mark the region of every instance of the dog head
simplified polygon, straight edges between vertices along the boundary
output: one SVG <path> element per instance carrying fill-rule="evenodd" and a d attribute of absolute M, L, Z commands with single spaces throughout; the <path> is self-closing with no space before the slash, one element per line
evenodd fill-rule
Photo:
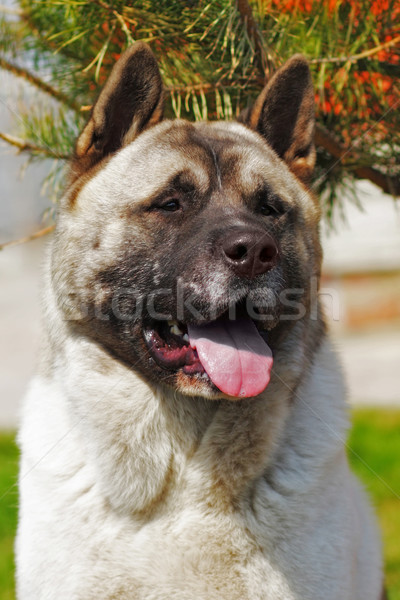
<path fill-rule="evenodd" d="M 58 305 L 75 334 L 88 336 L 118 359 L 124 361 L 155 385 L 167 384 L 184 393 L 212 398 L 254 396 L 268 385 L 274 344 L 294 322 L 309 312 L 311 279 L 319 276 L 321 256 L 318 234 L 319 207 L 306 187 L 314 166 L 314 103 L 310 73 L 305 59 L 297 54 L 276 73 L 251 108 L 241 115 L 240 122 L 190 123 L 184 120 L 162 120 L 162 82 L 156 62 L 148 47 L 139 42 L 125 52 L 115 66 L 76 145 L 69 186 L 60 206 L 52 263 L 52 280 Z"/>

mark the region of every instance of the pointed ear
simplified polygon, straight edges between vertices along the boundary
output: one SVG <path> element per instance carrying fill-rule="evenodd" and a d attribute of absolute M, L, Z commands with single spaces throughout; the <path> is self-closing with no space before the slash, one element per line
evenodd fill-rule
<path fill-rule="evenodd" d="M 280 69 L 273 76 L 256 101 L 254 105 L 243 119 L 247 125 L 256 130 L 263 136 L 276 152 L 288 165 L 294 174 L 305 183 L 309 183 L 315 163 L 314 132 L 315 123 L 314 104 L 314 95 L 311 76 L 307 61 L 302 55 L 295 55 Z"/>
<path fill-rule="evenodd" d="M 162 99 L 163 93 L 162 82 L 157 63 L 150 49 L 144 43 L 138 42 L 126 50 L 113 68 L 110 75 L 93 108 L 90 119 L 78 139 L 76 144 L 74 160 L 72 166 L 74 173 L 82 174 L 108 155 L 113 153 L 130 142 L 144 129 L 156 123 L 162 119 Z"/>

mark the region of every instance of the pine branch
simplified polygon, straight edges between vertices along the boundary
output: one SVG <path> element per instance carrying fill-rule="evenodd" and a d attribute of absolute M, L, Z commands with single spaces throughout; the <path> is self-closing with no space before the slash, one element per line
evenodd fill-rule
<path fill-rule="evenodd" d="M 20 152 L 27 152 L 41 154 L 48 156 L 50 158 L 62 160 L 69 160 L 70 156 L 68 155 L 63 155 L 53 152 L 50 148 L 36 145 L 29 142 L 20 138 L 15 137 L 5 133 L 0 132 L 0 138 L 6 142 L 14 147 L 18 148 Z"/>
<path fill-rule="evenodd" d="M 372 56 L 385 49 L 398 44 L 400 41 L 400 35 L 386 42 L 358 54 L 348 56 L 338 57 L 333 57 L 314 59 L 310 60 L 311 65 L 312 64 L 345 63 L 350 62 L 356 62 L 365 58 Z"/>
<path fill-rule="evenodd" d="M 126 34 L 126 28 L 125 21 L 126 21 L 136 26 L 136 21 L 132 18 L 126 15 L 120 13 L 112 6 L 102 0 L 92 0 L 92 3 L 97 5 L 117 18 L 121 25 L 121 27 Z M 134 12 L 140 13 L 141 11 L 136 9 L 136 10 L 132 7 L 124 6 L 125 10 L 136 11 Z"/>
<path fill-rule="evenodd" d="M 263 81 L 259 78 L 250 79 L 248 77 L 244 78 L 237 78 L 234 82 L 221 80 L 212 83 L 202 82 L 197 84 L 195 83 L 188 85 L 182 85 L 178 84 L 174 85 L 168 85 L 164 86 L 164 89 L 169 92 L 185 94 L 183 93 L 202 92 L 211 92 L 216 90 L 229 88 L 231 91 L 232 89 L 239 90 L 247 90 L 248 92 L 250 85 L 252 89 L 258 89 L 263 86 Z"/>
<path fill-rule="evenodd" d="M 96 4 L 107 11 L 115 15 L 116 10 L 113 7 L 102 0 L 92 0 L 93 3 Z"/>
<path fill-rule="evenodd" d="M 255 44 L 255 61 L 258 69 L 266 82 L 272 72 L 272 65 L 270 59 L 266 53 L 263 41 L 263 36 L 253 15 L 252 8 L 247 0 L 237 0 L 237 9 L 246 28 L 249 38 Z"/>
<path fill-rule="evenodd" d="M 73 100 L 58 90 L 57 90 L 29 71 L 14 64 L 8 61 L 4 57 L 0 57 L 0 68 L 6 70 L 16 76 L 22 78 L 39 89 L 43 92 L 49 95 L 77 112 L 80 112 L 80 106 Z"/>
<path fill-rule="evenodd" d="M 21 16 L 21 20 L 25 25 L 29 31 L 31 35 L 39 41 L 42 47 L 47 49 L 55 54 L 58 52 L 59 48 L 57 44 L 46 37 L 42 33 L 35 24 L 31 16 L 27 11 L 23 11 Z M 76 61 L 76 56 L 73 52 L 69 52 L 67 47 L 63 49 L 63 54 L 68 57 L 72 60 Z"/>
<path fill-rule="evenodd" d="M 386 193 L 396 196 L 400 196 L 400 181 L 398 177 L 394 177 L 383 173 L 372 167 L 366 166 L 360 166 L 354 168 L 354 173 L 360 178 L 368 179 L 379 187 Z M 344 158 L 352 151 L 336 140 L 336 138 L 317 122 L 315 133 L 315 143 L 322 147 L 345 166 Z M 247 0 L 237 0 L 238 8 L 247 27 L 248 32 L 255 44 L 255 49 L 257 54 L 264 57 L 264 49 L 262 41 L 255 28 L 255 22 L 251 7 Z M 380 46 L 377 51 L 375 48 L 364 53 L 357 58 L 362 58 L 380 50 Z M 263 69 L 263 60 L 258 62 L 258 66 L 259 70 Z M 400 38 L 396 38 L 390 41 L 391 46 Z M 353 152 L 351 157 L 355 158 Z M 261 74 L 265 75 L 264 70 Z"/>
<path fill-rule="evenodd" d="M 28 236 L 21 238 L 17 240 L 14 240 L 0 244 L 0 251 L 8 247 L 12 247 L 13 246 L 22 244 L 43 237 L 47 235 L 53 231 L 56 225 L 51 225 L 40 230 Z"/>
<path fill-rule="evenodd" d="M 368 179 L 383 190 L 386 193 L 396 196 L 400 196 L 400 180 L 399 176 L 391 176 L 383 173 L 375 168 L 368 166 L 355 166 L 353 172 L 361 179 Z M 357 164 L 357 157 L 350 148 L 348 148 L 336 140 L 325 128 L 318 124 L 316 128 L 315 137 L 315 143 L 326 150 L 335 158 L 346 167 L 346 157 L 351 157 L 351 160 Z"/>
<path fill-rule="evenodd" d="M 240 112 L 244 88 L 247 95 L 253 96 L 262 88 L 283 59 L 299 49 L 313 58 L 310 62 L 318 72 L 319 104 L 325 127 L 318 123 L 316 127 L 316 142 L 321 150 L 319 154 L 320 168 L 334 161 L 345 176 L 366 177 L 387 192 L 398 194 L 399 184 L 389 164 L 396 165 L 395 150 L 397 142 L 397 117 L 394 110 L 387 110 L 382 128 L 369 135 L 380 147 L 379 155 L 368 146 L 366 137 L 354 151 L 348 139 L 351 131 L 359 126 L 361 119 L 371 127 L 383 104 L 392 108 L 395 101 L 395 64 L 390 63 L 391 70 L 381 61 L 377 62 L 378 51 L 386 51 L 395 56 L 400 37 L 390 26 L 388 8 L 385 22 L 375 19 L 360 19 L 356 27 L 351 20 L 340 30 L 345 12 L 320 10 L 307 11 L 298 7 L 292 12 L 252 0 L 209 0 L 205 3 L 159 3 L 154 0 L 138 0 L 134 2 L 117 2 L 113 0 L 80 0 L 66 4 L 71 6 L 66 12 L 63 2 L 21 3 L 24 9 L 21 19 L 26 29 L 25 48 L 45 57 L 54 72 L 53 80 L 57 82 L 57 67 L 72 74 L 69 63 L 75 67 L 70 88 L 63 88 L 72 99 L 75 114 L 82 115 L 89 110 L 95 92 L 97 75 L 102 83 L 112 66 L 113 58 L 137 38 L 151 43 L 158 58 L 170 100 L 169 112 L 197 119 L 210 117 L 229 118 Z M 44 120 L 42 113 L 32 122 L 31 131 L 39 131 L 45 143 L 28 134 L 28 143 L 18 140 L 17 148 L 45 156 L 50 154 L 42 146 L 57 147 L 65 159 L 79 124 L 71 122 L 72 112 L 68 112 L 63 127 L 58 123 L 54 134 L 51 119 Z M 370 78 L 354 78 L 354 85 L 343 92 L 345 77 L 337 81 L 335 66 L 342 64 L 348 72 L 369 70 Z M 97 65 L 96 73 L 86 74 L 92 65 Z M 386 33 L 398 36 L 384 42 Z M 383 139 L 389 160 L 383 155 Z M 336 186 L 335 177 L 331 177 L 333 190 Z M 342 103 L 344 108 L 340 114 L 336 111 Z M 71 43 L 80 35 L 79 43 Z M 84 30 L 93 32 L 85 37 Z M 69 105 L 61 98 L 62 106 Z M 110 57 L 104 55 L 108 47 Z M 83 101 L 86 87 L 87 101 Z"/>

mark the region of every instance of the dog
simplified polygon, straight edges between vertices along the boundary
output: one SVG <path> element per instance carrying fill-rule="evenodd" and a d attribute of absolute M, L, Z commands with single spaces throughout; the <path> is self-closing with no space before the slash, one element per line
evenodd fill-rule
<path fill-rule="evenodd" d="M 320 207 L 309 187 L 315 160 L 313 88 L 307 59 L 297 54 L 275 73 L 257 99 L 235 122 L 197 122 L 163 119 L 163 86 L 157 63 L 148 47 L 138 41 L 117 61 L 78 140 L 49 255 L 45 281 L 44 342 L 37 374 L 25 399 L 21 423 L 20 517 L 16 544 L 17 592 L 20 600 L 380 600 L 383 583 L 379 534 L 365 493 L 348 468 L 345 447 L 348 419 L 342 374 L 326 331 L 318 294 L 322 254 L 318 234 Z"/>

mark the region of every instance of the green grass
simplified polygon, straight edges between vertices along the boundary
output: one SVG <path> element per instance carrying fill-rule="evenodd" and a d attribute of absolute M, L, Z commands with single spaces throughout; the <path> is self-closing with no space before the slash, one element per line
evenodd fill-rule
<path fill-rule="evenodd" d="M 2 433 L 0 436 L 0 600 L 14 600 L 15 596 L 14 585 L 14 575 L 13 542 L 15 534 L 17 519 L 17 504 L 18 498 L 16 484 L 18 465 L 18 451 L 14 441 L 15 435 Z"/>
<path fill-rule="evenodd" d="M 376 507 L 383 534 L 385 558 L 386 583 L 388 588 L 389 600 L 400 600 L 400 428 L 400 410 L 357 410 L 354 414 L 354 427 L 349 440 L 349 457 L 354 470 L 363 481 Z"/>
<path fill-rule="evenodd" d="M 363 481 L 372 498 L 376 508 L 383 532 L 385 552 L 386 578 L 389 595 L 389 600 L 400 600 L 400 434 L 400 410 L 366 410 L 354 411 L 354 427 L 349 440 L 349 456 L 353 467 Z M 18 453 L 13 435 L 2 433 L 0 437 L 0 600 L 15 600 L 13 574 L 14 566 L 13 555 L 13 539 L 15 534 L 17 515 L 17 498 L 16 485 Z"/>

